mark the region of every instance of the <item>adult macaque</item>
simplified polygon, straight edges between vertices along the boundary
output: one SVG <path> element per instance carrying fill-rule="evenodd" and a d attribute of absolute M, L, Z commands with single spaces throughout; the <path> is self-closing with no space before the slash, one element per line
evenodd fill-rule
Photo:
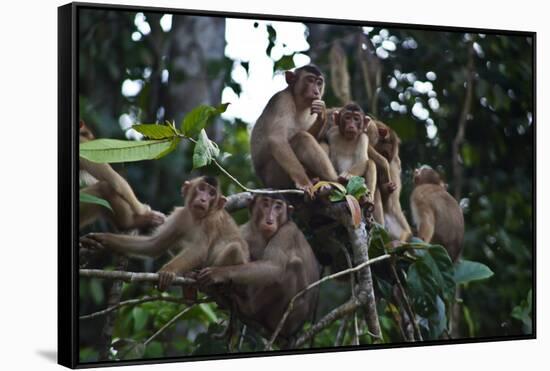
<path fill-rule="evenodd" d="M 171 248 L 177 249 L 179 253 L 159 270 L 159 289 L 164 290 L 170 285 L 176 276 L 197 269 L 209 266 L 232 265 L 242 264 L 249 261 L 249 251 L 246 243 L 242 238 L 238 227 L 232 218 L 224 209 L 226 198 L 220 193 L 217 179 L 210 177 L 200 177 L 185 182 L 182 188 L 182 194 L 185 199 L 185 206 L 176 208 L 168 217 L 165 222 L 151 236 L 134 236 L 105 233 L 92 233 L 80 239 L 82 244 L 91 248 L 105 248 L 122 254 L 157 257 Z"/>
<path fill-rule="evenodd" d="M 251 155 L 256 174 L 266 187 L 281 188 L 287 188 L 293 185 L 311 195 L 312 178 L 320 178 L 321 180 L 336 181 L 337 175 L 328 157 L 321 147 L 317 140 L 326 122 L 326 114 L 325 103 L 321 100 L 324 92 L 325 83 L 322 74 L 318 68 L 312 65 L 308 65 L 292 71 L 286 71 L 285 76 L 288 87 L 274 95 L 269 101 L 253 128 L 251 135 Z"/>
<path fill-rule="evenodd" d="M 369 138 L 372 142 L 373 151 L 369 150 L 369 156 L 373 156 L 380 155 L 389 163 L 389 172 L 380 169 L 378 184 L 374 197 L 375 207 L 374 217 L 377 222 L 385 226 L 391 236 L 402 241 L 407 241 L 411 236 L 411 229 L 403 213 L 400 202 L 400 194 L 402 185 L 401 180 L 401 162 L 399 156 L 399 149 L 400 139 L 394 131 L 382 122 L 373 119 L 376 130 L 369 129 Z"/>
<path fill-rule="evenodd" d="M 321 143 L 322 147 L 328 155 L 339 177 L 347 180 L 353 176 L 363 176 L 366 180 L 366 184 L 371 193 L 371 197 L 370 201 L 373 202 L 374 193 L 377 181 L 376 166 L 374 162 L 369 159 L 368 151 L 369 145 L 369 138 L 364 131 L 366 126 L 370 124 L 370 118 L 366 116 L 360 106 L 355 103 L 349 103 L 339 110 L 333 113 L 333 125 L 330 126 L 326 134 L 326 142 Z"/>
<path fill-rule="evenodd" d="M 237 310 L 243 318 L 248 319 L 260 324 L 271 333 L 275 330 L 285 311 L 289 302 L 294 295 L 311 283 L 319 280 L 319 267 L 311 247 L 300 230 L 289 218 L 292 208 L 281 196 L 264 195 L 255 197 L 250 206 L 251 216 L 250 221 L 241 227 L 242 234 L 249 246 L 251 255 L 251 262 L 243 265 L 205 268 L 198 275 L 199 283 L 206 285 L 218 283 L 232 282 L 236 288 L 234 298 Z M 311 316 L 318 293 L 317 289 L 312 289 L 295 302 L 294 308 L 282 328 L 281 335 L 287 339 L 300 329 L 305 320 Z"/>
<path fill-rule="evenodd" d="M 440 244 L 446 248 L 453 262 L 457 261 L 461 254 L 464 235 L 464 220 L 461 208 L 456 200 L 447 192 L 445 184 L 438 173 L 430 167 L 422 167 L 414 171 L 413 178 L 415 188 L 411 194 L 410 201 L 413 219 L 417 227 L 418 237 L 427 243 Z"/>
<path fill-rule="evenodd" d="M 107 200 L 112 207 L 111 211 L 100 205 L 89 203 L 79 203 L 79 229 L 94 222 L 97 218 L 102 217 L 112 222 L 118 230 L 138 229 L 157 226 L 165 222 L 165 214 L 154 210 L 139 201 L 127 181 L 106 163 L 95 163 L 81 157 L 79 158 L 80 180 L 88 186 L 80 191 Z M 80 143 L 95 139 L 94 135 L 84 122 L 79 123 Z"/>

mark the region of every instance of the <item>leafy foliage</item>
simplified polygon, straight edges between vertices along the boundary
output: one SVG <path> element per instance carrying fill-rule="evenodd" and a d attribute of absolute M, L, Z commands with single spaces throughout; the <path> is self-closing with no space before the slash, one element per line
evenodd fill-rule
<path fill-rule="evenodd" d="M 86 203 L 91 203 L 100 205 L 112 211 L 111 205 L 108 201 L 90 194 L 80 191 L 79 194 L 79 202 Z"/>

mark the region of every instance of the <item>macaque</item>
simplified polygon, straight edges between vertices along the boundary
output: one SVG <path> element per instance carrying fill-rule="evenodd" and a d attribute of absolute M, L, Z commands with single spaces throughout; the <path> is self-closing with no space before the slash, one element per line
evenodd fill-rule
<path fill-rule="evenodd" d="M 320 178 L 320 180 L 337 181 L 337 175 L 328 157 L 318 142 L 319 136 L 326 122 L 326 112 L 325 103 L 321 100 L 324 92 L 325 81 L 322 74 L 318 68 L 312 65 L 308 65 L 292 71 L 286 71 L 285 76 L 288 87 L 274 95 L 269 101 L 253 128 L 251 135 L 251 156 L 255 171 L 265 186 L 280 189 L 294 186 L 311 195 L 312 178 Z"/>
<path fill-rule="evenodd" d="M 321 146 L 328 155 L 340 179 L 346 181 L 353 176 L 361 176 L 365 178 L 367 187 L 371 193 L 371 197 L 369 201 L 373 203 L 374 194 L 377 180 L 376 167 L 375 163 L 369 159 L 368 151 L 369 145 L 369 138 L 364 131 L 366 127 L 371 124 L 370 118 L 366 116 L 360 106 L 355 103 L 349 103 L 339 110 L 333 112 L 333 125 L 330 126 L 326 134 L 326 143 L 322 141 Z"/>
<path fill-rule="evenodd" d="M 309 244 L 294 222 L 289 219 L 292 208 L 281 196 L 269 195 L 259 195 L 254 198 L 249 207 L 251 215 L 250 221 L 241 227 L 242 234 L 250 247 L 251 261 L 243 265 L 205 268 L 198 275 L 199 283 L 203 285 L 232 282 L 236 289 L 235 301 L 237 310 L 242 318 L 251 320 L 261 325 L 271 333 L 275 330 L 293 296 L 313 282 L 319 280 L 319 265 Z M 281 331 L 281 336 L 288 339 L 300 329 L 306 319 L 311 317 L 318 291 L 313 288 L 297 300 Z"/>
<path fill-rule="evenodd" d="M 378 178 L 378 186 L 374 196 L 375 209 L 374 218 L 378 223 L 386 227 L 391 237 L 402 241 L 406 241 L 412 236 L 410 227 L 403 213 L 400 202 L 401 182 L 401 162 L 399 156 L 399 149 L 400 139 L 394 131 L 382 122 L 373 119 L 374 126 L 369 125 L 368 131 L 369 139 L 373 148 L 369 150 L 369 156 L 373 156 L 373 161 L 377 162 Z M 384 159 L 380 162 L 388 161 L 389 172 L 382 168 L 374 158 L 377 155 Z"/>
<path fill-rule="evenodd" d="M 80 229 L 92 223 L 101 216 L 107 219 L 119 230 L 139 229 L 161 225 L 165 220 L 165 214 L 154 210 L 139 201 L 127 181 L 107 163 L 95 163 L 81 157 L 79 158 L 80 178 L 81 182 L 88 185 L 80 191 L 106 200 L 111 204 L 112 211 L 100 205 L 89 203 L 79 203 L 79 225 Z M 95 139 L 94 135 L 84 122 L 79 123 L 80 143 Z"/>
<path fill-rule="evenodd" d="M 181 192 L 185 200 L 184 207 L 177 207 L 167 218 L 165 222 L 151 236 L 134 236 L 106 233 L 91 233 L 80 239 L 82 244 L 91 248 L 107 249 L 121 254 L 156 257 L 170 249 L 175 248 L 179 253 L 159 270 L 159 289 L 164 290 L 171 284 L 177 275 L 188 273 L 193 270 L 211 266 L 234 265 L 247 263 L 249 259 L 249 252 L 247 244 L 241 236 L 239 229 L 232 217 L 225 211 L 224 206 L 227 200 L 220 192 L 217 179 L 210 177 L 199 177 L 189 181 L 184 182 Z"/>
<path fill-rule="evenodd" d="M 456 262 L 461 256 L 464 233 L 464 220 L 461 208 L 456 200 L 447 192 L 445 184 L 438 173 L 430 167 L 425 166 L 415 170 L 413 175 L 414 189 L 410 198 L 410 203 L 414 222 L 417 227 L 417 233 L 419 238 L 428 243 L 436 244 L 440 244 L 446 248 L 453 262 Z"/>

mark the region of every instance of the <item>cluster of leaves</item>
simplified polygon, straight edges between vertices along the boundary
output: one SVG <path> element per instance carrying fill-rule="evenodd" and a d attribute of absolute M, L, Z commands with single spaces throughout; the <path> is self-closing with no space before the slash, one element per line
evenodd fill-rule
<path fill-rule="evenodd" d="M 162 124 L 138 124 L 131 127 L 148 139 L 137 141 L 133 141 L 110 139 L 97 139 L 80 144 L 80 156 L 90 161 L 100 163 L 116 163 L 149 160 L 162 158 L 175 150 L 183 138 L 189 139 L 195 143 L 193 155 L 193 168 L 200 168 L 208 165 L 219 155 L 220 151 L 217 144 L 208 138 L 205 129 L 213 120 L 217 116 L 224 112 L 229 104 L 223 104 L 217 107 L 202 105 L 194 109 L 183 119 L 178 129 L 173 121 Z M 81 191 L 79 202 L 99 204 L 112 210 L 107 201 Z M 197 135 L 197 140 L 193 139 Z"/>
<path fill-rule="evenodd" d="M 490 268 L 481 263 L 465 260 L 461 260 L 454 266 L 444 246 L 427 244 L 419 240 L 395 245 L 385 229 L 376 223 L 371 230 L 371 241 L 369 247 L 369 256 L 374 257 L 387 253 L 393 255 L 396 259 L 396 267 L 404 277 L 403 282 L 425 339 L 438 339 L 448 327 L 448 314 L 455 299 L 455 288 L 459 285 L 465 285 L 471 282 L 486 279 L 494 275 Z M 395 277 L 377 275 L 377 283 L 386 303 L 386 307 L 381 309 L 381 313 L 393 311 L 391 287 Z M 386 330 L 389 329 L 391 321 L 380 320 L 382 324 L 386 323 Z M 375 274 L 380 271 L 374 270 Z"/>

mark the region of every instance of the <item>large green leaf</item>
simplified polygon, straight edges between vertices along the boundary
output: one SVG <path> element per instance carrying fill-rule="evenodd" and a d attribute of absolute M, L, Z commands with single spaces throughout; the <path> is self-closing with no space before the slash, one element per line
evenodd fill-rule
<path fill-rule="evenodd" d="M 167 150 L 173 146 L 173 140 L 169 139 L 157 140 L 132 141 L 109 139 L 98 139 L 80 144 L 80 156 L 93 162 L 102 163 L 114 163 L 140 161 L 154 159 L 158 158 L 161 154 L 165 154 Z"/>
<path fill-rule="evenodd" d="M 168 125 L 152 124 L 138 124 L 131 127 L 146 137 L 150 139 L 156 140 L 163 139 L 172 138 L 177 135 L 174 129 Z"/>
<path fill-rule="evenodd" d="M 100 205 L 112 211 L 113 211 L 109 202 L 108 201 L 98 197 L 89 194 L 81 191 L 80 193 L 79 191 L 79 202 L 86 203 L 91 203 Z"/>
<path fill-rule="evenodd" d="M 200 133 L 196 144 L 195 145 L 193 156 L 193 167 L 194 169 L 202 167 L 210 164 L 213 159 L 219 155 L 219 149 L 217 145 L 213 142 L 209 140 L 207 134 L 203 128 Z"/>
<path fill-rule="evenodd" d="M 134 307 L 132 310 L 132 314 L 134 321 L 134 331 L 137 332 L 143 329 L 147 323 L 149 317 L 149 313 L 147 311 L 140 307 Z"/>
<path fill-rule="evenodd" d="M 461 260 L 455 267 L 454 278 L 457 284 L 463 284 L 472 281 L 481 280 L 486 279 L 490 277 L 494 274 L 489 267 L 481 263 L 467 260 Z"/>
<path fill-rule="evenodd" d="M 416 250 L 417 259 L 414 263 L 410 265 L 407 275 L 407 283 L 414 306 L 418 313 L 424 316 L 428 316 L 437 311 L 437 296 L 440 295 L 447 300 L 451 300 L 454 296 L 455 285 L 454 276 L 454 268 L 451 260 L 447 252 L 442 246 L 436 245 L 432 245 L 426 249 Z"/>
<path fill-rule="evenodd" d="M 193 137 L 208 125 L 212 120 L 216 116 L 226 111 L 229 104 L 230 103 L 226 103 L 216 107 L 205 105 L 198 106 L 186 115 L 181 125 L 180 129 L 185 135 L 189 137 Z"/>

